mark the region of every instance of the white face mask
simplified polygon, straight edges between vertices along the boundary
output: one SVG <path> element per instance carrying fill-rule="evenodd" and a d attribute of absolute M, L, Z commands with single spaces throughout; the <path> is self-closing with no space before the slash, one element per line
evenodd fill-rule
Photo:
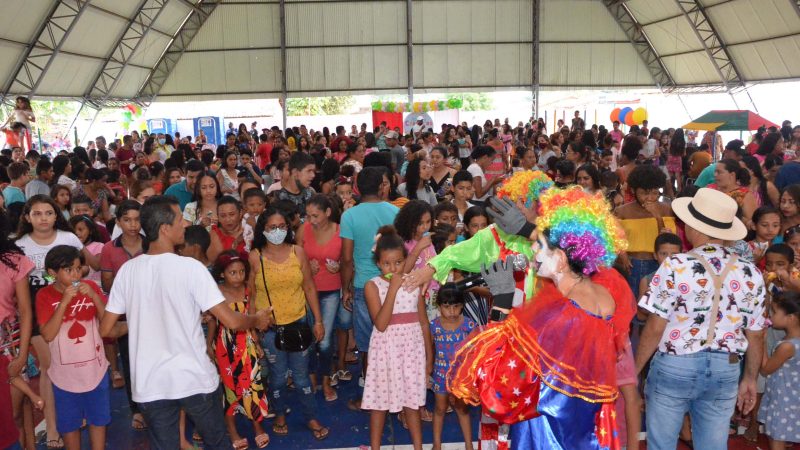
<path fill-rule="evenodd" d="M 544 236 L 540 235 L 538 241 L 538 249 L 536 252 L 535 261 L 537 269 L 536 276 L 552 279 L 557 285 L 564 274 L 558 272 L 558 256 L 556 252 L 548 246 Z"/>
<path fill-rule="evenodd" d="M 264 231 L 263 234 L 270 243 L 274 245 L 278 245 L 282 244 L 285 240 L 288 232 L 286 229 L 281 229 L 279 228 L 274 230 L 268 231 Z"/>

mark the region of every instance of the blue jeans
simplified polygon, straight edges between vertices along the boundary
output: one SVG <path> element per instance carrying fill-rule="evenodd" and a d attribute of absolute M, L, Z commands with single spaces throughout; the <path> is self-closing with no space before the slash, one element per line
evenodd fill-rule
<path fill-rule="evenodd" d="M 288 371 L 291 370 L 293 382 L 300 401 L 301 411 L 306 422 L 316 418 L 316 401 L 311 386 L 309 375 L 310 349 L 300 352 L 287 352 L 278 350 L 275 346 L 275 331 L 271 329 L 264 333 L 261 341 L 269 369 L 269 387 L 272 398 L 270 400 L 273 411 L 279 416 L 284 416 L 287 409 L 285 396 L 286 392 Z"/>
<path fill-rule="evenodd" d="M 316 344 L 316 349 L 319 353 L 318 361 L 311 366 L 315 368 L 313 371 L 319 375 L 326 376 L 331 375 L 331 370 L 334 351 L 333 340 L 334 329 L 346 329 L 347 322 L 352 322 L 352 313 L 346 310 L 341 303 L 341 291 L 337 290 L 335 291 L 323 291 L 318 293 L 321 311 L 322 319 L 325 331 L 324 337 L 320 342 Z M 313 317 L 309 318 L 313 323 Z"/>
<path fill-rule="evenodd" d="M 629 286 L 633 292 L 634 298 L 638 301 L 640 297 L 643 293 L 639 293 L 639 285 L 640 281 L 643 277 L 656 271 L 659 266 L 656 260 L 652 259 L 641 259 L 629 258 L 632 266 L 627 279 Z"/>
<path fill-rule="evenodd" d="M 706 450 L 723 450 L 727 449 L 729 423 L 737 400 L 740 366 L 738 362 L 730 363 L 728 353 L 702 351 L 694 354 L 675 356 L 657 351 L 652 360 L 645 390 L 646 405 L 647 443 L 648 450 L 675 450 L 685 413 L 689 412 L 691 419 L 694 448 Z"/>
<path fill-rule="evenodd" d="M 367 307 L 363 288 L 354 288 L 353 311 L 353 317 L 355 340 L 359 351 L 364 352 L 368 352 L 371 335 L 373 327 L 373 323 Z"/>
<path fill-rule="evenodd" d="M 183 409 L 194 424 L 204 443 L 204 449 L 230 449 L 232 445 L 224 424 L 224 417 L 222 405 L 222 394 L 220 388 L 212 393 L 195 395 L 181 399 L 171 400 L 158 400 L 150 402 L 138 403 L 139 409 L 144 416 L 147 424 L 147 429 L 153 448 L 159 450 L 172 450 L 180 447 L 179 422 L 180 409 Z"/>

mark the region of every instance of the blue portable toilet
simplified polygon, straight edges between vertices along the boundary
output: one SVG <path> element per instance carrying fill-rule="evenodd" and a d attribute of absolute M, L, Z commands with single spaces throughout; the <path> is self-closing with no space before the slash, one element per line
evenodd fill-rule
<path fill-rule="evenodd" d="M 151 119 L 147 120 L 147 126 L 149 133 L 154 134 L 160 133 L 165 134 L 173 135 L 177 130 L 177 121 L 173 119 L 168 119 L 164 118 L 162 119 Z"/>
<path fill-rule="evenodd" d="M 205 116 L 207 117 L 197 117 L 193 119 L 194 131 L 195 140 L 201 129 L 207 138 L 207 143 L 219 146 L 224 144 L 226 140 L 223 119 L 222 117 Z"/>

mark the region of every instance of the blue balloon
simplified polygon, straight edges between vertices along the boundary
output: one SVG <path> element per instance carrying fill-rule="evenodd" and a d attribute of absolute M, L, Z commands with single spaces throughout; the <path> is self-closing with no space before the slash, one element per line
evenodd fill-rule
<path fill-rule="evenodd" d="M 620 112 L 619 117 L 619 121 L 622 125 L 626 123 L 626 116 L 633 113 L 633 109 L 629 107 L 624 107 Z"/>

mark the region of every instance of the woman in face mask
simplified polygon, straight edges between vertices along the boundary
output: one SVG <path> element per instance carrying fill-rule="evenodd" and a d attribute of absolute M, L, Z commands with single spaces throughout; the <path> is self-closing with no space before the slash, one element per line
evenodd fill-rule
<path fill-rule="evenodd" d="M 286 392 L 288 371 L 291 370 L 292 376 L 304 421 L 316 440 L 323 440 L 330 431 L 317 420 L 317 406 L 309 375 L 310 347 L 301 349 L 289 342 L 289 334 L 298 334 L 300 329 L 307 333 L 309 325 L 315 341 L 321 341 L 325 333 L 317 294 L 309 262 L 302 248 L 295 245 L 289 218 L 277 208 L 269 207 L 259 217 L 254 230 L 253 249 L 249 255 L 251 268 L 248 282 L 249 292 L 255 293 L 255 300 L 249 308 L 256 310 L 267 309 L 273 319 L 272 327 L 262 335 L 261 345 L 267 357 L 270 372 L 269 386 L 272 397 L 270 401 L 276 414 L 273 424 L 273 434 L 285 437 L 289 431 L 286 422 Z"/>

